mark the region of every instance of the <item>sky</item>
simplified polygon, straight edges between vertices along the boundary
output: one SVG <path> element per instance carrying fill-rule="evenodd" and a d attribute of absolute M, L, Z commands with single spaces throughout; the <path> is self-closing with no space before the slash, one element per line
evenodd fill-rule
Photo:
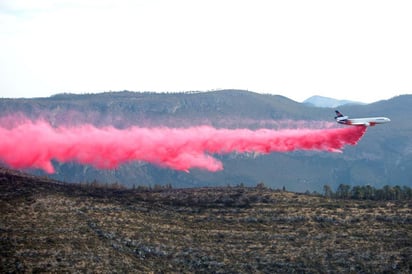
<path fill-rule="evenodd" d="M 412 94 L 412 1 L 350 0 L 341 1 L 327 0 L 289 0 L 285 1 L 267 0 L 210 0 L 206 1 L 184 0 L 35 0 L 0 0 L 0 97 L 44 97 L 59 93 L 93 93 L 124 90 L 165 92 L 204 91 L 224 89 L 241 89 L 262 93 L 279 94 L 300 102 L 313 95 L 352 100 L 368 103 L 391 98 L 401 94 Z"/>

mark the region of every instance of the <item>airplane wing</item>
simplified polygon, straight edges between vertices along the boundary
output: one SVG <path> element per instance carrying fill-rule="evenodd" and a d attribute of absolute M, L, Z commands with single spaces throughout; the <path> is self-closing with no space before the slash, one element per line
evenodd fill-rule
<path fill-rule="evenodd" d="M 376 124 L 376 122 L 368 121 L 353 121 L 349 124 L 351 125 L 358 126 L 375 126 Z"/>

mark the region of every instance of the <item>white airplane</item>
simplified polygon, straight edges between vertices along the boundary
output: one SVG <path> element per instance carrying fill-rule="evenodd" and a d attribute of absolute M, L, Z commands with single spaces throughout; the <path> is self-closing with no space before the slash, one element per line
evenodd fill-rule
<path fill-rule="evenodd" d="M 390 122 L 390 119 L 386 117 L 375 117 L 357 118 L 353 118 L 351 119 L 347 116 L 342 115 L 338 110 L 335 110 L 337 116 L 335 118 L 336 122 L 342 124 L 346 125 L 363 126 L 374 126 L 377 124 L 381 124 L 385 123 Z"/>

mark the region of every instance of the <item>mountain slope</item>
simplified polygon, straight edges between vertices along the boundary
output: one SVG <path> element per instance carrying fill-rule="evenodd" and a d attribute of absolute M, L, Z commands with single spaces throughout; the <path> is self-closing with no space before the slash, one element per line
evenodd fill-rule
<path fill-rule="evenodd" d="M 328 107 L 333 108 L 344 105 L 349 104 L 364 104 L 359 102 L 347 100 L 340 100 L 328 97 L 321 96 L 317 95 L 313 96 L 312 96 L 304 101 L 302 102 L 305 104 L 317 107 Z"/>
<path fill-rule="evenodd" d="M 409 185 L 412 180 L 412 126 L 405 117 L 411 116 L 412 95 L 405 95 L 367 105 L 346 105 L 339 108 L 343 113 L 352 117 L 367 116 L 387 116 L 392 119 L 392 123 L 369 128 L 360 143 L 354 147 L 348 147 L 340 154 L 321 152 L 304 152 L 276 153 L 265 155 L 231 154 L 215 156 L 224 162 L 224 170 L 214 173 L 194 169 L 189 173 L 181 172 L 158 167 L 143 162 L 125 164 L 114 170 L 100 170 L 87 166 L 82 166 L 75 163 L 54 164 L 57 172 L 50 177 L 71 182 L 87 181 L 120 182 L 129 186 L 138 185 L 172 184 L 177 187 L 185 187 L 235 184 L 255 185 L 260 182 L 275 188 L 285 187 L 291 190 L 303 192 L 307 190 L 322 191 L 323 184 L 328 184 L 335 188 L 340 184 L 369 184 L 379 187 L 386 185 Z M 79 95 L 65 94 L 53 96 L 49 98 L 23 99 L 0 99 L 0 117 L 24 115 L 36 119 L 45 119 L 55 126 L 89 123 L 99 126 L 112 125 L 119 128 L 137 125 L 147 127 L 157 126 L 184 127 L 194 125 L 208 125 L 227 128 L 282 128 L 300 125 L 319 127 L 334 125 L 333 109 L 311 107 L 291 100 L 283 96 L 264 95 L 251 92 L 234 90 L 223 90 L 214 92 L 169 94 L 121 92 Z M 35 170 L 35 174 L 44 174 Z M 289 121 L 302 121 L 298 123 Z"/>

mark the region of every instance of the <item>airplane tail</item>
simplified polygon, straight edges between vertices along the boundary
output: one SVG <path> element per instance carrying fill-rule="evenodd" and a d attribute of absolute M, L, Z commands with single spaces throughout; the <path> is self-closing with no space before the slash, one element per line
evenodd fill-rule
<path fill-rule="evenodd" d="M 340 117 L 344 117 L 343 113 L 342 115 L 338 110 L 335 110 L 336 115 L 335 118 L 336 119 Z"/>

